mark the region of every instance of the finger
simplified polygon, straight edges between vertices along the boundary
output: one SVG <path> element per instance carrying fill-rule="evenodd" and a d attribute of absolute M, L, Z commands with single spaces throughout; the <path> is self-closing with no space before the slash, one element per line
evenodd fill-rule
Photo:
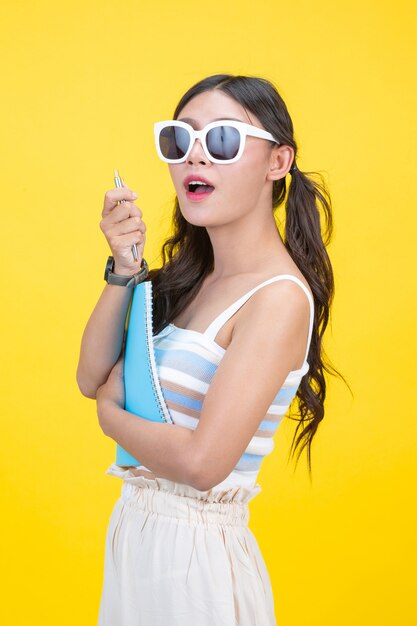
<path fill-rule="evenodd" d="M 111 248 L 115 251 L 115 255 L 122 257 L 124 264 L 130 258 L 131 254 L 131 246 L 136 245 L 138 249 L 141 245 L 143 249 L 146 241 L 146 235 L 138 231 L 131 231 L 133 232 L 118 236 L 112 236 L 109 240 L 109 244 Z M 139 262 L 141 259 L 138 259 Z"/>
<path fill-rule="evenodd" d="M 102 215 L 104 220 L 110 224 L 118 223 L 131 217 L 142 217 L 142 212 L 140 208 L 131 201 L 127 201 L 119 205 L 116 205 L 113 209 L 106 214 L 104 214 L 104 209 Z"/>
<path fill-rule="evenodd" d="M 124 187 L 120 187 L 122 188 L 117 188 L 107 191 L 105 195 L 104 200 L 102 215 L 104 217 L 110 213 L 118 204 L 122 200 L 129 201 L 131 202 L 137 198 L 138 194 Z"/>
<path fill-rule="evenodd" d="M 100 227 L 107 237 L 112 234 L 115 235 L 125 234 L 134 230 L 140 230 L 144 232 L 146 231 L 146 226 L 142 220 L 141 215 L 133 215 L 129 217 L 129 215 L 120 215 L 118 214 L 114 216 L 111 214 L 100 220 Z"/>
<path fill-rule="evenodd" d="M 138 231 L 142 233 L 146 233 L 146 226 L 139 216 L 134 216 L 129 218 L 112 225 L 110 227 L 107 231 L 107 234 L 110 235 L 118 236 Z"/>
<path fill-rule="evenodd" d="M 115 250 L 121 251 L 126 249 L 126 248 L 130 249 L 133 244 L 136 244 L 139 248 L 141 245 L 143 249 L 146 239 L 146 235 L 138 231 L 133 231 L 127 234 L 118 236 L 119 235 L 111 236 L 110 239 L 110 246 Z"/>

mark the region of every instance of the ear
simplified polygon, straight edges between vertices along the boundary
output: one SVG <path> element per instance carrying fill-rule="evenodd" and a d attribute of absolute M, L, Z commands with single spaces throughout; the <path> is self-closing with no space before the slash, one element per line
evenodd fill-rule
<path fill-rule="evenodd" d="M 291 167 L 294 157 L 294 150 L 291 146 L 285 145 L 275 145 L 272 149 L 270 157 L 269 168 L 267 174 L 267 180 L 274 181 L 285 177 Z"/>

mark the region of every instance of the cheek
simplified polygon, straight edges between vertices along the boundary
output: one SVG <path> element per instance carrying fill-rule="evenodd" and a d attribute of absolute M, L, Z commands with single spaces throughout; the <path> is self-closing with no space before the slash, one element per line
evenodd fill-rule
<path fill-rule="evenodd" d="M 177 165 L 168 164 L 169 171 L 172 181 L 174 185 L 177 190 L 181 187 L 182 183 L 183 177 L 178 169 L 178 165 L 176 166 Z"/>
<path fill-rule="evenodd" d="M 171 179 L 174 185 L 175 187 L 176 185 L 176 178 L 175 169 L 171 167 L 173 166 L 169 164 L 168 163 L 168 168 Z"/>
<path fill-rule="evenodd" d="M 244 162 L 233 164 L 229 167 L 234 167 L 234 171 L 232 172 L 230 177 L 225 177 L 227 190 L 235 195 L 237 194 L 244 200 L 245 198 L 249 199 L 257 196 L 263 183 L 263 171 L 258 162 Z"/>

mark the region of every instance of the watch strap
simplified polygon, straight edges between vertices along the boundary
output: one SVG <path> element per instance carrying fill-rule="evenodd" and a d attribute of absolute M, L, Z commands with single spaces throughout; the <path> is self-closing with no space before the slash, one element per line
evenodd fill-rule
<path fill-rule="evenodd" d="M 129 288 L 133 288 L 145 280 L 149 272 L 149 268 L 146 260 L 142 258 L 141 266 L 140 270 L 136 273 L 132 275 L 123 275 L 114 273 L 112 270 L 114 266 L 114 258 L 111 256 L 109 256 L 107 263 L 104 277 L 108 284 L 114 284 L 120 286 L 125 286 Z"/>

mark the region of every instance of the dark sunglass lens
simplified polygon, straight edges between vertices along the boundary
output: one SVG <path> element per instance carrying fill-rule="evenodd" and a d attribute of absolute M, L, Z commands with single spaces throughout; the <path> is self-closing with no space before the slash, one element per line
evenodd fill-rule
<path fill-rule="evenodd" d="M 170 159 L 179 159 L 184 156 L 188 149 L 190 141 L 190 136 L 187 130 L 178 126 L 168 126 L 163 128 L 159 136 L 159 143 L 161 151 L 164 157 Z"/>
<path fill-rule="evenodd" d="M 228 160 L 234 158 L 238 152 L 240 144 L 240 133 L 236 128 L 229 126 L 219 126 L 211 129 L 207 134 L 206 140 L 208 149 L 211 155 L 215 158 L 221 160 Z"/>

